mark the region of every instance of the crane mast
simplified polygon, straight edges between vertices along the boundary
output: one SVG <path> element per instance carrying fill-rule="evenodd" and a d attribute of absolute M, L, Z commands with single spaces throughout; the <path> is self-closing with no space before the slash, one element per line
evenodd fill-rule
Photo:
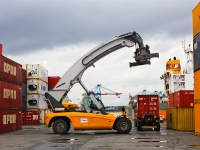
<path fill-rule="evenodd" d="M 86 92 L 87 94 L 96 105 L 99 109 L 102 114 L 106 114 L 105 110 L 102 107 L 95 98 L 93 94 L 90 93 L 90 92 L 82 82 L 81 79 L 83 74 L 85 70 L 91 66 L 94 66 L 95 61 L 96 62 L 105 56 L 111 53 L 124 47 L 132 47 L 138 45 L 138 47 L 134 53 L 134 56 L 135 62 L 131 62 L 129 63 L 130 67 L 135 66 L 150 64 L 150 59 L 155 57 L 159 57 L 159 53 L 150 53 L 149 47 L 148 45 L 144 46 L 143 41 L 139 34 L 134 31 L 134 32 L 127 33 L 119 36 L 114 37 L 114 38 L 103 43 L 91 50 L 75 62 L 66 72 L 58 82 L 52 91 L 47 92 L 46 91 L 45 96 L 47 103 L 51 105 L 53 111 L 69 111 L 60 103 L 62 103 L 62 99 L 66 96 L 74 84 L 79 83 Z"/>

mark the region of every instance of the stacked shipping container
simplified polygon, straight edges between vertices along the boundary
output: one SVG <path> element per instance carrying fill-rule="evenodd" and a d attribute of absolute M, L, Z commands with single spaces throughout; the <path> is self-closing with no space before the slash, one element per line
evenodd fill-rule
<path fill-rule="evenodd" d="M 169 128 L 177 130 L 194 130 L 194 113 L 193 115 L 194 109 L 194 90 L 182 90 L 169 94 L 168 99 L 169 97 L 168 106 L 168 107 L 166 111 L 167 123 L 167 128 Z"/>
<path fill-rule="evenodd" d="M 200 88 L 199 84 L 200 80 L 200 46 L 200 3 L 198 3 L 196 7 L 193 9 L 192 13 L 193 31 L 193 40 L 194 58 L 194 92 L 194 107 L 195 125 L 195 135 L 199 135 L 200 137 L 200 116 L 199 118 L 200 112 Z"/>
<path fill-rule="evenodd" d="M 199 86 L 200 80 L 200 4 L 199 2 L 192 12 L 193 20 L 193 42 L 194 62 L 194 107 L 195 125 L 195 135 L 199 135 L 200 137 L 200 116 L 199 118 L 200 112 L 200 84 Z"/>
<path fill-rule="evenodd" d="M 26 67 L 27 85 L 27 110 L 28 110 L 25 114 L 24 112 L 24 117 L 27 117 L 27 112 L 29 117 L 31 114 L 32 116 L 32 120 L 33 121 L 29 121 L 29 125 L 31 122 L 34 123 L 38 123 L 34 120 L 37 120 L 37 117 L 34 117 L 33 115 L 36 115 L 38 111 L 39 119 L 39 123 L 44 123 L 44 113 L 47 109 L 47 104 L 45 100 L 44 101 L 45 96 L 44 95 L 46 91 L 47 93 L 48 87 L 48 71 L 44 68 L 38 64 L 27 64 Z"/>
<path fill-rule="evenodd" d="M 0 133 L 4 133 L 22 129 L 22 65 L 21 65 L 6 57 L 2 55 L 0 55 Z M 0 54 L 2 54 L 2 45 L 0 45 Z"/>

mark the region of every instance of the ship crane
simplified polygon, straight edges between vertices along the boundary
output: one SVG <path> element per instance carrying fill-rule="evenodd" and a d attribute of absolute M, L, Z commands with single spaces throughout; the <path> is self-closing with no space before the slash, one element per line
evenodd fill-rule
<path fill-rule="evenodd" d="M 101 100 L 102 100 L 101 96 L 104 95 L 115 95 L 119 97 L 117 98 L 120 98 L 119 94 L 120 95 L 123 93 L 115 92 L 109 89 L 104 87 L 100 84 L 96 84 L 98 85 L 94 87 L 91 91 L 91 93 L 93 93 L 95 97 Z"/>
<path fill-rule="evenodd" d="M 186 49 L 185 45 L 185 41 L 186 40 L 182 41 L 182 46 L 184 50 L 185 54 L 186 52 L 187 58 L 186 67 L 184 68 L 183 73 L 184 74 L 191 74 L 193 71 L 193 51 L 191 49 L 190 43 Z"/>

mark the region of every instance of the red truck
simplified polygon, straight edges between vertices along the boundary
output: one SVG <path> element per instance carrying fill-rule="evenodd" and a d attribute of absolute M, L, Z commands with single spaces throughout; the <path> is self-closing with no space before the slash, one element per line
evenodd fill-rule
<path fill-rule="evenodd" d="M 145 128 L 154 128 L 155 131 L 160 131 L 160 126 L 159 109 L 159 100 L 158 95 L 138 95 L 137 98 L 137 113 L 134 122 L 135 123 L 135 127 L 137 127 L 137 131 L 141 131 Z"/>

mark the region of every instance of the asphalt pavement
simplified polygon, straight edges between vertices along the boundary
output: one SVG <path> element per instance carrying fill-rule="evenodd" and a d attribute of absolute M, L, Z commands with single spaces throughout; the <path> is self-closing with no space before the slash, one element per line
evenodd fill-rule
<path fill-rule="evenodd" d="M 129 134 L 119 134 L 114 130 L 98 130 L 78 131 L 74 131 L 72 127 L 67 134 L 60 135 L 53 132 L 52 128 L 48 128 L 44 125 L 24 125 L 22 130 L 17 131 L 0 135 L 0 150 L 155 150 L 159 149 L 180 150 L 192 150 L 200 148 L 200 137 L 194 135 L 194 131 L 179 131 L 168 129 L 166 129 L 166 124 L 161 122 L 161 131 L 155 131 L 152 129 L 147 129 L 143 131 L 138 131 L 133 127 Z"/>

